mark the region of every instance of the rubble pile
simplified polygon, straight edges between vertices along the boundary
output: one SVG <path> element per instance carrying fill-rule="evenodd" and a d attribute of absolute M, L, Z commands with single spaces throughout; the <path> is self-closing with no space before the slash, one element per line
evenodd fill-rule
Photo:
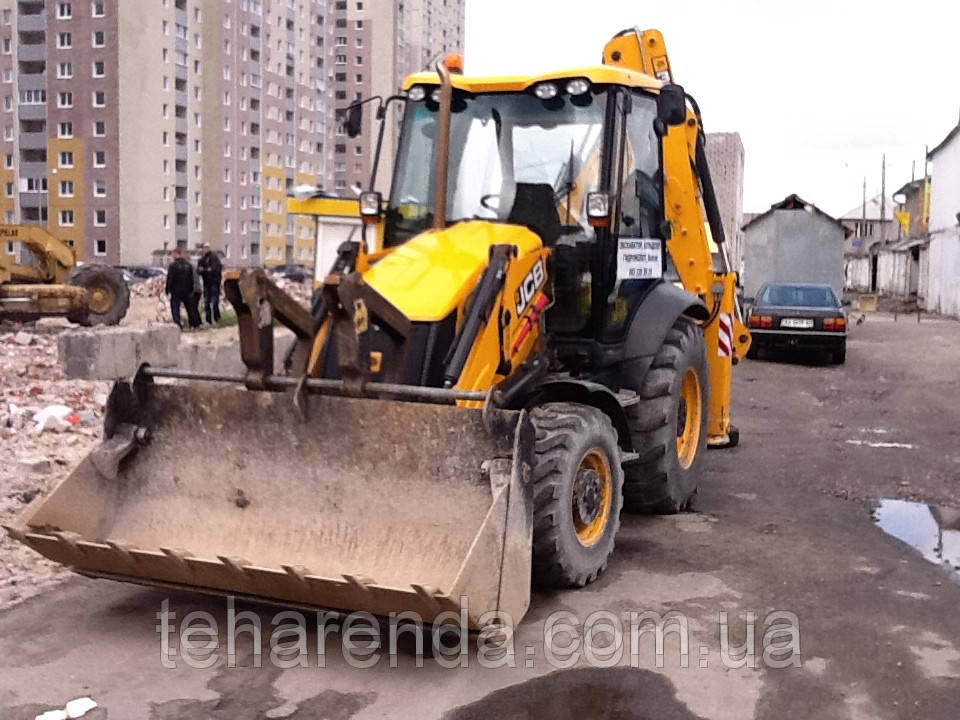
<path fill-rule="evenodd" d="M 165 276 L 158 276 L 131 286 L 135 319 L 135 323 L 148 325 L 170 322 L 170 314 L 169 299 L 165 292 Z M 271 279 L 282 289 L 302 304 L 309 307 L 313 288 L 311 282 L 298 283 L 277 275 L 270 275 Z M 221 289 L 220 310 L 232 307 Z"/>
<path fill-rule="evenodd" d="M 68 380 L 62 375 L 57 359 L 57 336 L 63 328 L 48 326 L 21 328 L 0 325 L 0 525 L 8 524 L 36 497 L 48 491 L 64 478 L 93 447 L 99 439 L 103 412 L 110 386 L 108 382 Z M 65 569 L 51 562 L 0 532 L 0 610 L 37 593 L 69 573 Z"/>
<path fill-rule="evenodd" d="M 131 294 L 136 298 L 142 299 L 137 304 L 144 308 L 139 319 L 149 324 L 165 322 L 169 322 L 170 318 L 169 302 L 165 292 L 166 276 L 158 276 L 130 286 Z"/>

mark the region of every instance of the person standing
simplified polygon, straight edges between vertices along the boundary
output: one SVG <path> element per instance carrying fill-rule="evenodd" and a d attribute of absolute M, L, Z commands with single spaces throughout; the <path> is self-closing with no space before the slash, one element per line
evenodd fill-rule
<path fill-rule="evenodd" d="M 197 328 L 201 324 L 197 305 L 194 301 L 194 274 L 193 269 L 189 262 L 184 259 L 179 249 L 174 249 L 171 254 L 173 260 L 169 266 L 167 272 L 165 289 L 170 298 L 171 311 L 173 322 L 183 329 L 181 317 L 181 304 L 186 306 L 190 328 Z"/>
<path fill-rule="evenodd" d="M 204 243 L 201 256 L 198 262 L 198 268 L 203 284 L 203 293 L 206 323 L 211 324 L 218 323 L 220 319 L 219 301 L 221 288 L 222 274 L 222 263 L 217 253 L 213 252 L 208 243 Z"/>

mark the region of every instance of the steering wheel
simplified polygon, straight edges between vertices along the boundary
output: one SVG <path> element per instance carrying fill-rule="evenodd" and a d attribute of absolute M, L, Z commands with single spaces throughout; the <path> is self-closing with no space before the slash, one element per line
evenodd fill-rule
<path fill-rule="evenodd" d="M 495 212 L 499 212 L 500 208 L 499 207 L 491 207 L 488 203 L 488 201 L 494 198 L 500 199 L 501 195 L 500 194 L 492 193 L 481 196 L 480 200 L 480 204 L 486 209 Z"/>

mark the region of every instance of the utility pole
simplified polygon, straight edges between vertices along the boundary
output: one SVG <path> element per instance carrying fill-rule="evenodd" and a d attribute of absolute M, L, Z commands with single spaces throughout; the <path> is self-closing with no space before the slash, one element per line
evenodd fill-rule
<path fill-rule="evenodd" d="M 882 157 L 881 188 L 881 202 L 880 215 L 881 241 L 885 245 L 887 239 L 885 211 L 886 207 L 885 173 L 885 152 Z"/>
<path fill-rule="evenodd" d="M 862 209 L 862 220 L 860 233 L 861 238 L 866 238 L 866 219 L 867 215 L 866 212 L 867 190 L 867 179 L 865 175 L 863 182 Z"/>

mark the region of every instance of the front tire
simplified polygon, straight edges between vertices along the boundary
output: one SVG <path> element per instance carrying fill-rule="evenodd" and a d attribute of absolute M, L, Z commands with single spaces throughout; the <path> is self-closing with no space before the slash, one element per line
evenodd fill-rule
<path fill-rule="evenodd" d="M 597 408 L 573 403 L 551 403 L 535 408 L 530 415 L 536 431 L 536 464 L 534 470 L 533 580 L 536 586 L 558 588 L 581 587 L 594 581 L 605 568 L 614 548 L 615 536 L 619 527 L 622 502 L 623 475 L 616 432 L 607 416 Z"/>
<path fill-rule="evenodd" d="M 65 280 L 66 284 L 82 287 L 88 291 L 90 300 L 88 312 L 67 315 L 69 321 L 88 326 L 97 325 L 117 325 L 125 315 L 130 305 L 130 291 L 121 271 L 105 265 L 91 264 L 73 268 L 68 274 Z"/>
<path fill-rule="evenodd" d="M 701 459 L 707 446 L 707 426 L 709 402 L 708 383 L 709 375 L 702 329 L 688 318 L 681 317 L 673 325 L 656 355 L 639 391 L 640 401 L 626 408 L 634 448 L 640 458 L 625 468 L 624 501 L 626 508 L 631 511 L 670 514 L 686 510 L 698 491 Z"/>

